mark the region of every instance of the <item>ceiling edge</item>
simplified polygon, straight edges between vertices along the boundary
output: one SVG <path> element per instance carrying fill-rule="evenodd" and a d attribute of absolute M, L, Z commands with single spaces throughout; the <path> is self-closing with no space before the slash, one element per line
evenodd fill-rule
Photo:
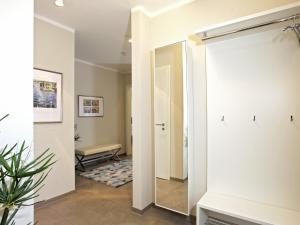
<path fill-rule="evenodd" d="M 151 13 L 145 9 L 142 5 L 137 5 L 139 6 L 136 6 L 132 8 L 131 9 L 131 13 L 133 13 L 139 11 L 143 12 L 143 13 L 149 17 L 152 17 Z"/>
<path fill-rule="evenodd" d="M 132 72 L 130 71 L 129 71 L 127 72 L 128 71 L 123 72 L 125 71 L 120 71 L 116 69 L 109 67 L 98 64 L 93 63 L 88 61 L 77 58 L 75 58 L 75 62 L 77 62 L 82 63 L 87 65 L 92 66 L 105 70 L 121 74 L 127 74 Z"/>
<path fill-rule="evenodd" d="M 42 16 L 38 14 L 34 14 L 34 17 L 38 19 L 53 25 L 55 26 L 71 32 L 74 33 L 75 31 L 75 29 L 60 23 L 46 17 Z"/>
<path fill-rule="evenodd" d="M 148 17 L 152 18 L 168 12 L 193 2 L 197 0 L 186 0 L 184 1 L 175 3 L 168 6 L 162 8 L 153 12 L 149 12 L 144 6 L 140 5 L 136 6 L 131 9 L 132 14 L 133 13 L 137 11 L 140 11 L 147 15 Z"/>
<path fill-rule="evenodd" d="M 183 6 L 191 3 L 197 0 L 186 0 L 184 1 L 172 4 L 168 6 L 164 7 L 161 9 L 157 10 L 151 14 L 151 17 L 155 17 L 165 13 L 173 10 L 177 8 L 179 8 Z"/>

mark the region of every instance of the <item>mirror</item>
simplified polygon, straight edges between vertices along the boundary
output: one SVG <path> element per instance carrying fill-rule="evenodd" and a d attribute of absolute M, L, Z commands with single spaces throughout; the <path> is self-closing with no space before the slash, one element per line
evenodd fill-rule
<path fill-rule="evenodd" d="M 187 215 L 189 214 L 188 193 L 188 162 L 187 127 L 187 110 L 186 77 L 186 46 L 185 42 L 181 42 L 175 44 L 155 49 L 155 60 L 153 86 L 154 125 L 155 168 L 155 205 Z"/>

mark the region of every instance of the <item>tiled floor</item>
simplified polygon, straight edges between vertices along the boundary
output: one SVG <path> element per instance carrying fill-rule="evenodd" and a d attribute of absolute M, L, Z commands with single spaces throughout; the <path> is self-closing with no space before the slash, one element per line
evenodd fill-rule
<path fill-rule="evenodd" d="M 77 176 L 76 179 L 76 191 L 58 199 L 50 201 L 35 208 L 35 221 L 40 225 L 189 225 L 193 224 L 189 218 L 159 208 L 153 207 L 149 209 L 142 215 L 133 212 L 131 208 L 132 204 L 131 196 L 132 194 L 132 182 L 119 188 L 113 188 L 100 183 Z"/>

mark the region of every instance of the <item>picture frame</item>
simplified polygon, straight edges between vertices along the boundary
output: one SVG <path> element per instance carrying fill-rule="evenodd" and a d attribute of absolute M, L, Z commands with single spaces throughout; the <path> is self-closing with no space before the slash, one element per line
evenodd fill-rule
<path fill-rule="evenodd" d="M 104 98 L 101 96 L 94 96 L 78 95 L 78 117 L 104 117 Z"/>
<path fill-rule="evenodd" d="M 62 123 L 63 119 L 63 98 L 62 94 L 63 82 L 63 74 L 59 72 L 52 71 L 38 68 L 34 68 L 33 85 L 33 101 L 34 119 L 34 123 Z"/>

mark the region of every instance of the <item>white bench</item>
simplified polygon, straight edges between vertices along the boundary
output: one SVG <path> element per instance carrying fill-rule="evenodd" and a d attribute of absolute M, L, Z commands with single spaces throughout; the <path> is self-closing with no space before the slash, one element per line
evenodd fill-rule
<path fill-rule="evenodd" d="M 197 204 L 197 225 L 205 225 L 208 219 L 207 212 L 209 211 L 217 213 L 239 219 L 245 221 L 263 225 L 300 225 L 300 212 L 272 206 L 243 199 L 214 193 L 208 193 L 203 196 Z"/>
<path fill-rule="evenodd" d="M 118 155 L 119 151 L 123 148 L 121 144 L 107 144 L 105 145 L 100 145 L 91 147 L 76 149 L 75 152 L 75 156 L 77 160 L 76 169 L 79 169 L 79 165 L 84 171 L 86 169 L 85 168 L 84 164 L 90 162 L 101 159 L 105 159 L 109 158 L 115 160 L 120 160 L 119 156 Z M 105 153 L 105 152 L 109 154 L 101 154 L 100 156 L 100 153 Z"/>

